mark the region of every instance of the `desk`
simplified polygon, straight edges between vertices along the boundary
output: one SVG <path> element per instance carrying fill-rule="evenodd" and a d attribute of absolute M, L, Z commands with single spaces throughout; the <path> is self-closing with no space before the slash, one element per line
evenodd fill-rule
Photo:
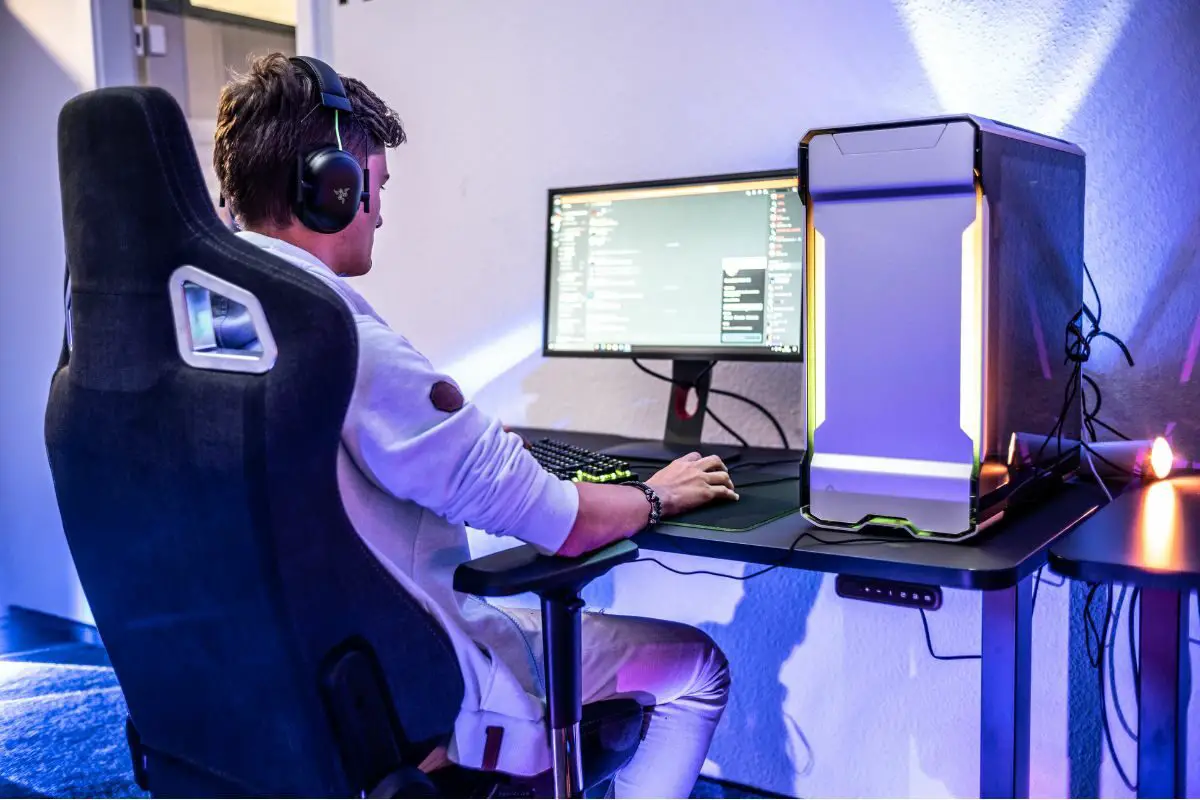
<path fill-rule="evenodd" d="M 831 573 L 840 573 L 982 591 L 982 622 L 980 797 L 1027 797 L 1029 792 L 1029 758 L 1032 602 L 1032 575 L 1043 563 L 1050 544 L 1094 513 L 1105 501 L 1100 489 L 1086 484 L 1067 485 L 1049 501 L 999 524 L 969 542 L 959 544 L 919 541 L 898 533 L 894 542 L 840 546 L 836 543 L 865 535 L 815 529 L 797 512 L 743 532 L 726 532 L 683 527 L 665 522 L 634 537 L 641 549 Z M 629 440 L 610 435 L 543 430 L 523 430 L 527 439 L 549 437 L 596 450 Z M 747 449 L 742 460 L 771 461 L 800 455 L 776 449 Z M 792 549 L 793 542 L 805 530 L 814 530 L 828 545 L 805 539 Z M 795 464 L 790 474 L 799 474 Z"/>
<path fill-rule="evenodd" d="M 1183 476 L 1139 487 L 1122 494 L 1108 507 L 1052 547 L 1049 558 L 1051 568 L 1063 576 L 1095 583 L 1121 582 L 1141 588 L 1139 616 L 1140 690 L 1137 784 L 1139 797 L 1184 797 L 1186 793 L 1186 709 L 1188 697 L 1180 691 L 1186 684 L 1189 610 L 1187 604 L 1191 591 L 1200 589 L 1200 476 Z"/>

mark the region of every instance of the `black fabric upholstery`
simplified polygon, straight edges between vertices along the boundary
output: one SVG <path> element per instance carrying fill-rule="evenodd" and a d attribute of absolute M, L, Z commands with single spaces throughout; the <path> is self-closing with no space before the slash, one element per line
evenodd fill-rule
<path fill-rule="evenodd" d="M 343 511 L 334 471 L 341 424 L 354 383 L 357 346 L 352 318 L 342 302 L 318 280 L 238 239 L 220 223 L 207 196 L 188 129 L 176 101 L 156 88 L 110 88 L 82 94 L 64 106 L 58 127 L 64 227 L 71 286 L 73 348 L 53 378 L 44 432 L 63 524 L 78 572 L 145 749 L 150 790 L 159 795 L 349 796 L 362 790 L 347 773 L 318 688 L 332 654 L 354 647 L 375 653 L 408 759 L 418 759 L 450 731 L 464 692 L 461 676 L 446 634 L 391 578 L 358 539 Z M 280 351 L 273 369 L 264 375 L 219 373 L 187 367 L 177 354 L 167 276 L 187 263 L 251 291 L 260 301 Z"/>

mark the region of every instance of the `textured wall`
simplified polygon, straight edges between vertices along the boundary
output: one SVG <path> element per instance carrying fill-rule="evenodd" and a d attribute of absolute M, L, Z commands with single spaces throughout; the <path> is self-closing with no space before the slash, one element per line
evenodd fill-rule
<path fill-rule="evenodd" d="M 391 322 L 474 391 L 477 401 L 512 422 L 647 435 L 660 433 L 666 397 L 662 387 L 624 362 L 540 359 L 537 355 L 542 297 L 545 189 L 562 186 L 790 166 L 798 138 L 810 127 L 970 110 L 1075 140 L 1088 152 L 1087 256 L 1103 295 L 1105 327 L 1129 340 L 1139 364 L 1127 370 L 1100 344 L 1095 369 L 1105 389 L 1105 414 L 1138 435 L 1171 429 L 1178 447 L 1200 459 L 1200 372 L 1187 364 L 1200 343 L 1196 253 L 1200 237 L 1200 5 L 1193 0 L 903 0 L 618 0 L 589 4 L 442 2 L 353 2 L 335 10 L 332 55 L 340 70 L 363 78 L 402 112 L 411 141 L 395 154 L 375 269 L 362 289 Z M 969 796 L 978 791 L 978 663 L 934 661 L 926 655 L 918 615 L 838 600 L 829 578 L 782 570 L 747 583 L 668 575 L 645 564 L 623 568 L 591 591 L 590 599 L 620 612 L 661 616 L 700 624 L 724 646 L 734 663 L 736 696 L 710 756 L 709 772 L 782 792 L 815 795 Z M 1102 748 L 1094 676 L 1084 660 L 1078 589 L 1042 585 L 1035 616 L 1033 793 L 1128 795 Z M 802 366 L 725 365 L 715 371 L 715 385 L 747 392 L 781 415 L 793 440 L 801 439 Z M 979 597 L 950 591 L 944 610 L 930 616 L 935 646 L 943 653 L 978 652 Z M 713 406 L 753 442 L 772 443 L 774 432 L 753 412 L 718 397 Z M 1131 714 L 1128 654 L 1122 648 L 1115 663 L 1119 699 Z M 1112 711 L 1118 751 L 1131 770 L 1134 748 Z"/>

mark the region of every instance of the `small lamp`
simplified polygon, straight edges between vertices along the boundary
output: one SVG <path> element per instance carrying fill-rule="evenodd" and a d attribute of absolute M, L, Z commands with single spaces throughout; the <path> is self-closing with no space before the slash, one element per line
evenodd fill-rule
<path fill-rule="evenodd" d="M 1090 451 L 1090 460 L 1100 477 L 1149 480 L 1162 480 L 1172 473 L 1175 457 L 1169 442 L 1160 436 L 1153 439 L 1108 441 L 1087 443 L 1081 457 L 1087 459 Z M 1081 447 L 1080 441 L 1068 438 L 1047 437 L 1043 434 L 1014 432 L 1009 440 L 1008 465 L 1015 468 L 1028 467 L 1038 464 L 1048 466 L 1070 451 Z"/>
<path fill-rule="evenodd" d="M 1159 436 L 1152 440 L 1123 440 L 1091 443 L 1087 445 L 1092 455 L 1092 463 L 1101 477 L 1128 478 L 1138 478 L 1146 482 L 1164 479 L 1171 474 L 1174 458 L 1170 443 L 1163 437 Z"/>

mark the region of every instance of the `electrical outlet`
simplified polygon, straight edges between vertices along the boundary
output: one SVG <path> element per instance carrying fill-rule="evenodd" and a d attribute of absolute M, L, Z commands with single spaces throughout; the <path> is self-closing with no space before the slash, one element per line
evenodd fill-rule
<path fill-rule="evenodd" d="M 931 611 L 941 607 L 943 595 L 940 587 L 934 586 L 839 574 L 835 582 L 836 593 L 843 598 L 873 602 L 910 608 L 919 608 Z"/>
<path fill-rule="evenodd" d="M 146 55 L 148 46 L 149 56 L 163 56 L 167 54 L 167 45 L 165 28 L 161 25 L 151 25 L 147 28 L 139 24 L 134 24 L 134 44 L 136 56 L 142 57 Z"/>

